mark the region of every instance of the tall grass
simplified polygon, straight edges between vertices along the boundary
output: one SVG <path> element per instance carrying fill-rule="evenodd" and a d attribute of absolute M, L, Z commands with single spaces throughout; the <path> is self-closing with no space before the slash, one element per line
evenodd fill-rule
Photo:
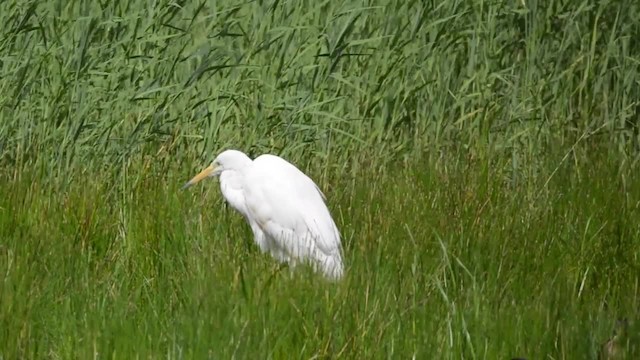
<path fill-rule="evenodd" d="M 303 1 L 142 2 L 138 1 L 3 2 L 0 6 L 3 28 L 1 78 L 0 148 L 3 164 L 22 165 L 42 161 L 50 172 L 63 172 L 72 167 L 129 162 L 151 153 L 157 162 L 179 162 L 185 159 L 211 160 L 211 152 L 231 145 L 256 152 L 276 151 L 301 162 L 319 158 L 327 163 L 362 162 L 371 157 L 391 161 L 407 156 L 471 153 L 480 156 L 494 150 L 524 165 L 555 149 L 567 150 L 577 143 L 605 142 L 621 156 L 636 155 L 638 111 L 638 72 L 640 11 L 637 5 L 624 2 L 515 1 L 495 2 L 471 1 L 426 2 L 397 0 L 340 3 Z M 582 156 L 588 146 L 574 148 Z"/>
<path fill-rule="evenodd" d="M 462 172 L 458 169 L 406 170 L 371 181 L 339 179 L 330 195 L 332 209 L 343 232 L 348 275 L 340 284 L 327 283 L 304 268 L 292 274 L 279 270 L 272 259 L 258 252 L 240 216 L 223 208 L 216 186 L 203 186 L 192 193 L 178 192 L 179 179 L 149 177 L 133 188 L 110 188 L 100 179 L 73 183 L 66 192 L 49 192 L 39 179 L 2 183 L 0 190 L 0 274 L 0 353 L 6 358 L 168 357 L 173 358 L 310 358 L 314 357 L 471 358 L 495 359 L 518 355 L 530 358 L 593 358 L 618 317 L 637 318 L 639 293 L 638 228 L 640 189 L 637 179 L 628 185 L 628 192 L 611 191 L 617 168 L 601 162 L 578 183 L 574 175 L 561 174 L 548 184 L 545 201 L 534 201 L 543 179 L 532 186 L 510 187 L 500 171 L 478 168 Z M 637 341 L 629 348 L 637 355 Z"/>
<path fill-rule="evenodd" d="M 0 358 L 484 358 L 593 358 L 618 317 L 631 318 L 629 353 L 637 355 L 640 258 L 638 157 L 640 34 L 640 9 L 636 3 L 613 1 L 350 1 L 129 1 L 0 1 L 0 324 Z M 252 154 L 277 153 L 299 165 L 320 183 L 344 237 L 347 278 L 340 284 L 326 284 L 306 268 L 291 274 L 258 252 L 242 219 L 224 206 L 214 181 L 184 193 L 177 187 L 221 150 L 230 146 Z"/>

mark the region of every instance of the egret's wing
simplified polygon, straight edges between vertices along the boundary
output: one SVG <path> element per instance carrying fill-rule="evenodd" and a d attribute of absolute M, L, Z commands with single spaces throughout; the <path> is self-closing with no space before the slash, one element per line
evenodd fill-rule
<path fill-rule="evenodd" d="M 326 201 L 327 200 L 325 195 L 321 190 L 315 183 L 314 181 L 314 185 L 316 189 L 321 196 L 324 201 Z M 310 177 L 309 179 L 311 180 Z"/>
<path fill-rule="evenodd" d="M 339 255 L 340 249 L 340 235 L 327 207 L 323 200 L 323 196 L 314 182 L 294 166 L 283 159 L 272 155 L 262 155 L 256 159 L 245 175 L 244 189 L 247 208 L 256 221 L 269 236 L 291 251 L 303 251 L 300 247 L 305 249 L 315 247 L 327 256 Z"/>

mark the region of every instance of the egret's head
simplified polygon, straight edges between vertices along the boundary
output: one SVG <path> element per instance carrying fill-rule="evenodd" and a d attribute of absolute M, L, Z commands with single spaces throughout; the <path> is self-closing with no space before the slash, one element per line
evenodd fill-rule
<path fill-rule="evenodd" d="M 238 171 L 251 163 L 252 161 L 247 155 L 237 150 L 226 150 L 218 155 L 210 165 L 186 183 L 181 189 L 185 189 L 208 177 L 214 177 L 218 176 L 225 171 Z"/>

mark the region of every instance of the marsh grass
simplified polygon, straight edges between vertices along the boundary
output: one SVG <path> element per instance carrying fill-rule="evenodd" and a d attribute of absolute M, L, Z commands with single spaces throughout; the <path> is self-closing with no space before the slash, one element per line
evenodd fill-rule
<path fill-rule="evenodd" d="M 637 357 L 640 263 L 638 147 L 639 6 L 630 2 L 504 1 L 378 1 L 340 2 L 284 1 L 149 2 L 133 1 L 0 1 L 0 358 L 513 358 L 595 359 L 599 344 L 609 338 L 617 317 L 630 318 L 629 355 Z M 326 284 L 304 267 L 292 274 L 255 249 L 248 226 L 222 200 L 215 181 L 181 193 L 178 187 L 221 149 L 239 147 L 253 156 L 266 152 L 281 154 L 311 174 L 328 196 L 330 206 L 343 235 L 348 276 L 339 284 Z"/>
<path fill-rule="evenodd" d="M 224 207 L 214 181 L 188 192 L 177 192 L 183 178 L 149 175 L 138 188 L 114 189 L 97 180 L 74 184 L 65 192 L 52 192 L 38 181 L 4 182 L 0 199 L 2 230 L 1 344 L 4 357 L 169 357 L 173 358 L 214 357 L 373 357 L 504 358 L 521 354 L 533 358 L 591 358 L 607 338 L 618 316 L 636 317 L 638 309 L 638 210 L 640 191 L 637 181 L 628 184 L 627 192 L 613 192 L 609 179 L 620 175 L 607 162 L 600 162 L 580 180 L 569 174 L 548 183 L 543 200 L 533 201 L 545 177 L 529 186 L 513 187 L 501 180 L 503 174 L 484 166 L 470 166 L 464 171 L 424 167 L 430 171 L 403 170 L 375 181 L 338 180 L 328 198 L 344 236 L 347 276 L 341 284 L 325 283 L 305 267 L 293 273 L 279 268 L 252 243 L 250 231 L 238 214 Z"/>

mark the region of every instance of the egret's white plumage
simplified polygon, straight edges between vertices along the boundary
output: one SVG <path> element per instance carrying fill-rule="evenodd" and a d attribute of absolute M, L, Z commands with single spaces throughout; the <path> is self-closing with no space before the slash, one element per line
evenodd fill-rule
<path fill-rule="evenodd" d="M 184 187 L 188 187 L 209 176 L 219 176 L 222 194 L 230 205 L 244 216 L 253 231 L 256 242 L 263 252 L 268 252 L 275 258 L 282 262 L 286 262 L 293 266 L 300 262 L 310 262 L 316 270 L 321 271 L 326 277 L 336 280 L 343 276 L 340 234 L 324 201 L 325 197 L 314 181 L 293 165 L 280 157 L 268 154 L 262 155 L 252 160 L 245 154 L 236 150 L 226 150 L 217 156 L 210 166 L 190 180 Z"/>

